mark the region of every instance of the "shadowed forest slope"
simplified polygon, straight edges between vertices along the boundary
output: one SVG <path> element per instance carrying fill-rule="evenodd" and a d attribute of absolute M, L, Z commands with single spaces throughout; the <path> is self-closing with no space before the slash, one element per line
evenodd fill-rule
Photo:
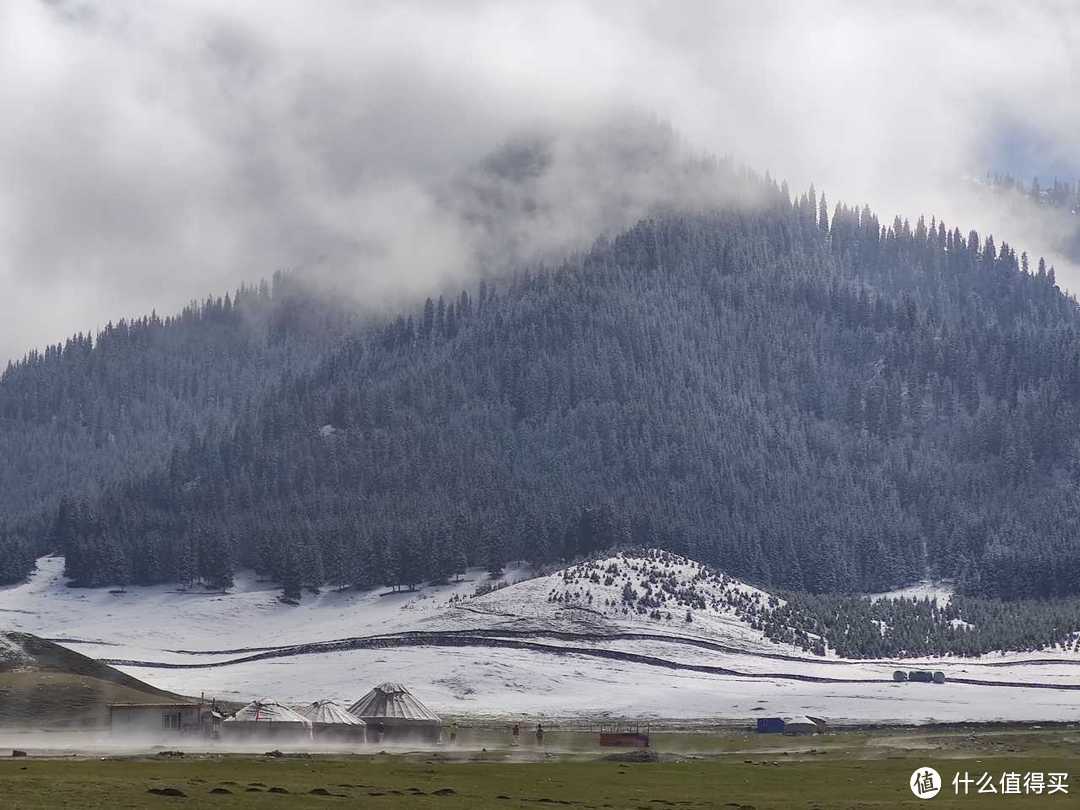
<path fill-rule="evenodd" d="M 31 570 L 35 556 L 54 549 L 49 526 L 62 499 L 93 502 L 108 485 L 140 476 L 169 459 L 172 450 L 186 445 L 215 424 L 232 426 L 247 404 L 262 397 L 283 375 L 307 370 L 336 345 L 355 319 L 346 311 L 301 289 L 289 276 L 278 274 L 271 283 L 191 304 L 175 317 L 150 316 L 110 323 L 95 336 L 80 334 L 9 365 L 0 378 L 0 559 L 0 582 L 16 581 Z"/>
<path fill-rule="evenodd" d="M 786 189 L 765 181 L 762 206 L 653 218 L 557 268 L 519 274 L 473 293 L 427 302 L 421 311 L 356 336 L 313 368 L 283 382 L 233 424 L 213 425 L 142 481 L 114 486 L 95 504 L 64 504 L 50 530 L 72 577 L 85 584 L 178 580 L 228 584 L 234 565 L 249 565 L 278 579 L 293 596 L 306 584 L 414 584 L 478 562 L 496 569 L 510 558 L 552 562 L 627 543 L 666 547 L 754 582 L 813 591 L 878 590 L 928 575 L 955 577 L 966 591 L 1008 597 L 1067 595 L 1080 588 L 1080 441 L 1080 321 L 1075 300 L 1058 290 L 1051 270 L 1004 245 L 933 222 L 881 224 L 868 209 L 830 208 L 812 192 L 791 200 Z"/>

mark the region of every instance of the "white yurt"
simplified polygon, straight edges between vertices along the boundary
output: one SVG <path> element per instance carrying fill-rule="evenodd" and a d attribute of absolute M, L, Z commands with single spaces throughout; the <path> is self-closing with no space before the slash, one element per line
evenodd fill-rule
<path fill-rule="evenodd" d="M 296 711 L 312 723 L 314 738 L 318 741 L 351 742 L 363 743 L 366 739 L 366 725 L 363 720 L 347 711 L 344 707 L 330 700 L 322 700 L 296 707 Z"/>
<path fill-rule="evenodd" d="M 827 729 L 827 721 L 822 718 L 807 716 L 799 716 L 791 718 L 785 718 L 784 734 L 791 736 L 796 735 L 807 735 L 825 733 Z"/>
<path fill-rule="evenodd" d="M 377 686 L 349 707 L 349 713 L 363 720 L 367 725 L 368 742 L 395 741 L 406 741 L 410 740 L 436 742 L 440 739 L 442 720 L 403 685 L 399 683 L 388 682 Z"/>
<path fill-rule="evenodd" d="M 308 741 L 312 740 L 312 721 L 288 707 L 275 701 L 264 698 L 250 703 L 225 720 L 222 725 L 222 732 L 225 739 L 238 740 L 277 740 Z"/>

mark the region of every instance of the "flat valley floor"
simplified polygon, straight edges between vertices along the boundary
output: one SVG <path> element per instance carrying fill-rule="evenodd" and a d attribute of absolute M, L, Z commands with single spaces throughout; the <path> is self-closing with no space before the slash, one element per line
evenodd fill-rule
<path fill-rule="evenodd" d="M 746 732 L 667 732 L 653 735 L 659 762 L 632 761 L 636 754 L 585 746 L 581 732 L 550 732 L 543 747 L 458 748 L 388 754 L 271 756 L 188 753 L 106 757 L 28 750 L 29 756 L 15 758 L 0 749 L 0 806 L 7 808 L 279 808 L 338 807 L 471 809 L 476 808 L 753 808 L 881 808 L 904 807 L 966 808 L 1080 807 L 1080 727 L 970 727 L 841 731 L 807 738 L 761 736 Z M 1012 773 L 1021 779 L 1030 774 L 1067 773 L 1068 793 L 1042 791 L 1003 795 L 1002 779 Z M 908 784 L 913 772 L 928 766 L 939 772 L 945 785 L 930 804 L 914 796 Z M 955 795 L 951 780 L 957 773 L 973 780 L 966 795 Z M 977 782 L 988 773 L 998 793 L 979 795 Z"/>

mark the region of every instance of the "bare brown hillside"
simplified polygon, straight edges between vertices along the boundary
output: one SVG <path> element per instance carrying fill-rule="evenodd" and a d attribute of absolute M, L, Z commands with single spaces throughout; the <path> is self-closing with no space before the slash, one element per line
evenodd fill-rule
<path fill-rule="evenodd" d="M 119 702 L 138 702 L 179 699 L 178 695 L 154 687 L 95 660 L 33 635 L 21 633 L 0 633 L 0 726 L 44 728 L 74 727 L 83 728 L 108 725 L 108 704 Z"/>

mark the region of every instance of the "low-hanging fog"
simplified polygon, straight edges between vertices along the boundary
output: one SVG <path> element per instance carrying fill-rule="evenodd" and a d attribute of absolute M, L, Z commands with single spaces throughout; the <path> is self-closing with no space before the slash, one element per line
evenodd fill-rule
<path fill-rule="evenodd" d="M 0 360 L 125 315 L 173 311 L 186 301 L 288 268 L 345 286 L 362 303 L 393 303 L 514 263 L 558 256 L 659 206 L 729 201 L 697 168 L 698 156 L 725 155 L 802 188 L 813 182 L 833 201 L 869 202 L 885 220 L 924 213 L 994 236 L 1054 262 L 1063 286 L 1080 287 L 1080 273 L 1057 255 L 1055 226 L 974 192 L 964 179 L 992 171 L 1080 171 L 1074 136 L 1080 128 L 1080 8 L 1066 3 L 1010 4 L 758 3 L 362 2 L 54 0 L 0 4 L 0 76 Z"/>

